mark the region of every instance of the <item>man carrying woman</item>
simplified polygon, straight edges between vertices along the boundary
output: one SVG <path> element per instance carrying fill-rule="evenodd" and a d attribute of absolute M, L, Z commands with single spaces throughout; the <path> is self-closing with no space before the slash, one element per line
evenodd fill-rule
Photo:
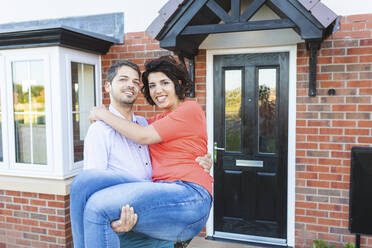
<path fill-rule="evenodd" d="M 146 70 L 141 78 L 144 84 L 144 94 L 149 103 L 165 110 L 166 112 L 149 119 L 150 126 L 142 126 L 133 122 L 133 115 L 127 115 L 124 119 L 103 108 L 97 108 L 92 111 L 92 118 L 96 120 L 102 120 L 121 134 L 139 144 L 144 145 L 150 145 L 153 170 L 152 178 L 153 182 L 141 179 L 130 171 L 112 169 L 110 173 L 85 173 L 79 174 L 71 187 L 71 214 L 74 240 L 83 241 L 74 247 L 119 247 L 117 235 L 112 231 L 110 224 L 112 222 L 124 231 L 134 231 L 153 238 L 172 241 L 187 240 L 198 234 L 205 224 L 208 217 L 212 199 L 212 177 L 194 160 L 199 156 L 203 156 L 207 151 L 207 139 L 205 117 L 201 107 L 194 101 L 183 101 L 191 88 L 192 83 L 184 66 L 178 63 L 169 57 L 163 57 L 146 64 Z M 129 87 L 120 86 L 120 79 L 123 85 L 128 78 L 119 76 L 117 85 L 111 85 L 112 89 L 117 86 L 117 98 L 122 99 L 135 100 L 138 93 L 136 80 L 132 80 L 133 86 Z M 122 212 L 126 226 L 120 225 L 113 221 L 118 220 Z M 92 187 L 93 191 L 83 197 L 74 197 Z"/>

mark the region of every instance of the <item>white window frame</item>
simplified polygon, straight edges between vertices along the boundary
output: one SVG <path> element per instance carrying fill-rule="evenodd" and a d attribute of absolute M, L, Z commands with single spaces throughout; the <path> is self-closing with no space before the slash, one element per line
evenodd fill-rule
<path fill-rule="evenodd" d="M 74 162 L 74 150 L 73 135 L 72 102 L 71 67 L 71 63 L 73 62 L 92 65 L 94 66 L 95 74 L 95 98 L 96 105 L 100 105 L 102 103 L 102 99 L 101 69 L 101 62 L 100 57 L 94 56 L 94 55 L 69 49 L 63 49 L 62 53 L 65 58 L 65 65 L 66 85 L 68 101 L 66 106 L 68 110 L 68 118 L 67 116 L 68 123 L 69 145 L 68 143 L 70 157 L 69 155 L 69 171 L 77 171 L 83 167 L 83 160 Z"/>
<path fill-rule="evenodd" d="M 57 46 L 43 47 L 0 50 L 0 77 L 2 116 L 2 130 L 3 150 L 3 162 L 0 161 L 0 176 L 53 179 L 62 180 L 76 175 L 81 169 L 83 165 L 83 161 L 75 163 L 73 158 L 72 113 L 71 70 L 71 62 L 94 65 L 95 69 L 95 101 L 98 106 L 102 103 L 101 62 L 101 57 L 100 55 Z M 47 165 L 20 163 L 16 163 L 15 136 L 13 97 L 12 69 L 11 66 L 12 61 L 28 61 L 31 60 L 44 60 L 45 94 L 45 114 L 47 149 Z"/>
<path fill-rule="evenodd" d="M 52 126 L 51 112 L 52 113 L 51 95 L 50 58 L 48 51 L 41 52 L 39 51 L 29 49 L 25 50 L 16 50 L 9 52 L 9 55 L 5 59 L 5 67 L 4 67 L 6 75 L 5 86 L 6 96 L 7 94 L 6 102 L 3 107 L 7 110 L 6 117 L 6 129 L 8 134 L 5 140 L 5 144 L 8 144 L 6 154 L 4 153 L 4 157 L 6 157 L 6 166 L 10 173 L 15 172 L 22 174 L 35 174 L 40 172 L 49 173 L 53 171 L 52 164 L 53 153 L 52 149 L 53 145 Z M 14 115 L 13 86 L 12 63 L 19 61 L 33 61 L 36 60 L 43 60 L 44 72 L 45 106 L 46 137 L 46 144 L 47 162 L 45 165 L 37 164 L 22 163 L 16 162 L 15 136 Z"/>
<path fill-rule="evenodd" d="M 0 170 L 3 169 L 8 169 L 9 165 L 8 158 L 8 145 L 6 145 L 8 140 L 8 133 L 9 133 L 7 128 L 8 126 L 6 117 L 8 116 L 7 111 L 7 104 L 6 84 L 7 86 L 6 77 L 6 72 L 4 73 L 0 73 L 0 76 L 2 75 L 2 77 L 0 77 L 0 92 L 1 100 L 0 105 L 1 103 L 1 108 L 2 136 L 0 139 L 2 139 L 2 144 L 3 144 L 2 148 L 3 156 L 3 161 L 0 161 Z M 0 71 L 3 70 L 5 71 L 5 57 L 3 57 L 0 53 Z"/>

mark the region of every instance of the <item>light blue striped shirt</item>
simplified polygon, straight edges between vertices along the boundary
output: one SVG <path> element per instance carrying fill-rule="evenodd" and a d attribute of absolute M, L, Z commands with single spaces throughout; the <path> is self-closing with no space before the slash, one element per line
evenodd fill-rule
<path fill-rule="evenodd" d="M 152 170 L 148 146 L 139 144 L 125 137 L 112 128 L 112 127 L 101 121 L 97 121 L 90 125 L 84 143 L 84 169 L 108 169 L 117 171 L 119 173 L 123 173 L 127 176 L 139 179 L 151 180 Z M 147 126 L 148 124 L 145 118 L 132 114 L 132 121 L 142 126 Z M 109 110 L 114 114 L 125 119 L 111 104 Z"/>

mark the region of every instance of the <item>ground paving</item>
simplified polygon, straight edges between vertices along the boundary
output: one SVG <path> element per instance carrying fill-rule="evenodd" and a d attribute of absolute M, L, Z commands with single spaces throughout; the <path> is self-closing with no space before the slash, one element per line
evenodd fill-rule
<path fill-rule="evenodd" d="M 257 247 L 239 243 L 234 243 L 221 241 L 209 240 L 204 239 L 206 238 L 200 237 L 195 237 L 190 243 L 187 248 L 257 248 Z"/>

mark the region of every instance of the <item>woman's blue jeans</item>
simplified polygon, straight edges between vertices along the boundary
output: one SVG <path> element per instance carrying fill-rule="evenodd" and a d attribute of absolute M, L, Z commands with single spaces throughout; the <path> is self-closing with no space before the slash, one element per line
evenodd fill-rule
<path fill-rule="evenodd" d="M 110 223 L 120 217 L 121 208 L 127 204 L 133 207 L 138 216 L 138 220 L 133 229 L 134 232 L 141 233 L 153 238 L 172 241 L 180 241 L 187 240 L 198 234 L 205 225 L 208 218 L 212 200 L 211 195 L 202 187 L 196 184 L 182 181 L 170 182 L 161 181 L 157 182 L 145 181 L 136 182 L 114 172 L 98 170 L 88 170 L 80 173 L 74 180 L 71 186 L 70 200 L 71 204 L 70 208 L 74 243 L 75 248 L 87 247 L 92 248 L 119 248 L 119 240 L 117 235 L 111 228 Z"/>

